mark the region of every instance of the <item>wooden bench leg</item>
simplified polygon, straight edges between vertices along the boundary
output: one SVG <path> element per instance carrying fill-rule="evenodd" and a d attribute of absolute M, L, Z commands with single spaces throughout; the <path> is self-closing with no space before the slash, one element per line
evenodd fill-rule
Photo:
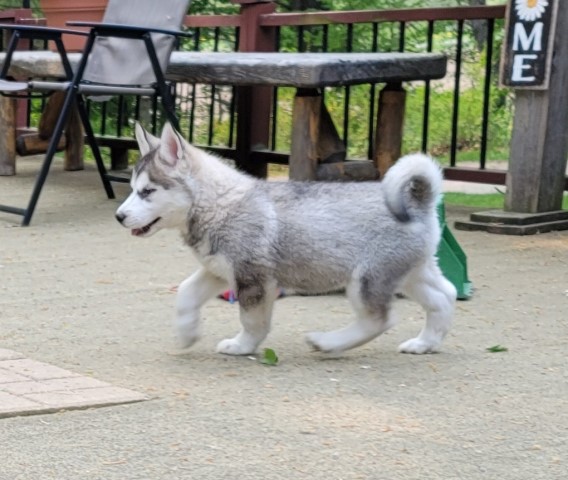
<path fill-rule="evenodd" d="M 84 140 L 85 136 L 81 120 L 76 105 L 71 108 L 65 129 L 65 136 L 66 144 L 64 162 L 64 170 L 69 171 L 84 170 Z"/>
<path fill-rule="evenodd" d="M 372 161 L 346 161 L 346 146 L 338 134 L 336 128 L 319 91 L 311 89 L 299 89 L 294 100 L 291 149 L 289 178 L 293 180 L 310 181 L 316 180 L 327 181 L 354 181 L 373 180 L 377 179 L 377 171 Z"/>
<path fill-rule="evenodd" d="M 129 164 L 128 159 L 129 155 L 128 154 L 129 151 L 128 148 L 116 147 L 110 147 L 111 159 L 111 170 L 126 170 Z"/>
<path fill-rule="evenodd" d="M 311 180 L 316 180 L 316 175 L 319 155 L 318 154 L 318 143 L 320 132 L 320 125 L 322 101 L 319 92 L 315 90 L 308 90 L 298 89 L 294 100 L 292 122 L 292 127 L 291 150 L 289 161 L 289 178 L 292 180 L 298 180 L 302 181 Z"/>
<path fill-rule="evenodd" d="M 319 92 L 311 89 L 299 89 L 295 97 L 293 114 L 292 135 L 289 178 L 293 180 L 310 181 L 316 180 L 327 181 L 354 181 L 373 180 L 377 179 L 377 171 L 372 161 L 346 161 L 346 146 L 338 134 L 336 128 Z"/>
<path fill-rule="evenodd" d="M 382 178 L 390 166 L 391 166 L 400 158 L 402 141 L 406 93 L 401 84 L 387 84 L 380 92 L 373 161 Z"/>
<path fill-rule="evenodd" d="M 71 109 L 66 125 L 64 134 L 65 142 L 65 150 L 64 169 L 69 171 L 84 170 L 84 165 L 83 155 L 84 149 L 84 134 L 82 124 L 76 106 Z M 52 135 L 64 101 L 66 92 L 55 92 L 50 96 L 40 119 L 38 130 L 38 134 L 40 138 L 45 140 L 49 139 Z"/>
<path fill-rule="evenodd" d="M 0 123 L 2 130 L 0 137 L 0 176 L 6 176 L 15 175 L 16 171 L 16 99 L 4 97 L 0 97 Z"/>
<path fill-rule="evenodd" d="M 269 144 L 270 115 L 272 104 L 272 87 L 260 86 L 242 86 L 237 88 L 237 130 L 236 153 L 236 167 L 258 178 L 266 178 L 268 173 L 268 167 L 266 163 L 253 162 L 251 158 L 251 150 L 267 148 Z"/>
<path fill-rule="evenodd" d="M 346 159 L 346 147 L 343 141 L 339 136 L 332 118 L 328 110 L 323 102 L 323 98 L 320 97 L 322 102 L 320 109 L 320 117 L 319 136 L 317 145 L 319 161 L 322 164 L 328 164 L 344 162 Z"/>

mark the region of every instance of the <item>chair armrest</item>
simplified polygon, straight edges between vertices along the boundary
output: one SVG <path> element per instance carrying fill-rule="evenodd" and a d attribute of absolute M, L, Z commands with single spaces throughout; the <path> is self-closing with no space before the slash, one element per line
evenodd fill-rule
<path fill-rule="evenodd" d="M 68 21 L 65 25 L 91 28 L 101 35 L 115 36 L 113 35 L 122 36 L 141 36 L 146 33 L 160 33 L 173 36 L 192 38 L 193 33 L 176 30 L 130 25 L 94 22 L 74 21 Z"/>
<path fill-rule="evenodd" d="M 64 34 L 68 34 L 84 36 L 88 36 L 88 32 L 81 31 L 69 29 L 63 29 L 52 27 L 32 25 L 12 24 L 0 24 L 0 29 L 13 30 L 24 32 L 27 37 L 31 37 L 35 34 L 42 37 L 58 37 Z"/>

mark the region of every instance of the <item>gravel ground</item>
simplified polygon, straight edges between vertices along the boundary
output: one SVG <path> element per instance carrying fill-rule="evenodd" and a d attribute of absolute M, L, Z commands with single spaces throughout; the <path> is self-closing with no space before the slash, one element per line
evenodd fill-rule
<path fill-rule="evenodd" d="M 280 356 L 280 365 L 270 368 L 248 358 L 232 358 L 213 353 L 216 343 L 238 331 L 238 307 L 215 299 L 203 309 L 205 337 L 189 351 L 177 351 L 171 331 L 175 286 L 196 268 L 196 263 L 174 232 L 165 232 L 146 240 L 134 239 L 115 222 L 112 214 L 129 187 L 117 185 L 118 200 L 107 201 L 94 171 L 62 173 L 57 166 L 51 175 L 30 228 L 18 228 L 18 217 L 0 213 L 0 347 L 22 352 L 28 357 L 150 395 L 152 400 L 136 404 L 0 420 L 1 480 L 250 479 L 486 479 L 565 479 L 568 468 L 568 382 L 564 347 L 568 333 L 568 232 L 516 238 L 473 232 L 454 232 L 469 257 L 469 273 L 475 288 L 473 299 L 458 303 L 454 326 L 439 355 L 411 356 L 395 353 L 398 343 L 416 334 L 423 322 L 421 310 L 404 299 L 397 304 L 400 323 L 380 339 L 333 360 L 309 351 L 302 338 L 311 329 L 330 329 L 345 324 L 352 313 L 342 296 L 281 298 L 275 310 L 273 330 L 265 344 Z M 24 200 L 27 190 L 21 185 L 31 180 L 26 159 L 17 178 L 1 178 L 0 202 Z M 448 221 L 466 218 L 468 210 L 449 208 Z M 509 350 L 491 354 L 485 348 L 498 344 Z"/>

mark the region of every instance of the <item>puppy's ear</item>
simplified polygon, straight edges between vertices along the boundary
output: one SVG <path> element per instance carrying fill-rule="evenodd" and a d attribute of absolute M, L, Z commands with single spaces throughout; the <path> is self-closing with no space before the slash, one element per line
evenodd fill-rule
<path fill-rule="evenodd" d="M 158 147 L 160 143 L 160 140 L 152 135 L 143 128 L 139 122 L 136 122 L 135 127 L 135 133 L 140 152 L 142 156 L 146 155 L 150 151 Z"/>
<path fill-rule="evenodd" d="M 169 122 L 164 125 L 160 141 L 160 156 L 161 160 L 171 167 L 176 167 L 183 157 L 183 147 L 181 139 L 179 135 L 174 129 Z"/>

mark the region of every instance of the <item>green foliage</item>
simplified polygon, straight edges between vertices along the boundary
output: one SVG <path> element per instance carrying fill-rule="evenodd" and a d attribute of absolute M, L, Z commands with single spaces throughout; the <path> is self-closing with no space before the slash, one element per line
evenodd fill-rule
<path fill-rule="evenodd" d="M 238 5 L 226 0 L 192 0 L 190 5 L 189 14 L 209 14 L 213 15 L 232 14 L 238 14 L 239 10 L 239 6 Z"/>
<path fill-rule="evenodd" d="M 181 42 L 180 50 L 195 50 L 198 43 L 200 51 L 221 51 L 230 52 L 235 50 L 235 36 L 234 28 L 219 28 L 217 34 L 214 28 L 201 28 L 194 31 L 195 38 Z M 189 13 L 197 15 L 235 15 L 239 13 L 240 6 L 226 0 L 192 0 L 190 6 Z"/>
<path fill-rule="evenodd" d="M 468 194 L 456 192 L 446 192 L 444 195 L 444 203 L 448 205 L 458 205 L 490 209 L 502 209 L 504 205 L 504 193 L 482 194 Z"/>
<path fill-rule="evenodd" d="M 470 194 L 454 192 L 448 192 L 444 193 L 444 203 L 448 205 L 457 205 L 480 208 L 483 209 L 503 209 L 505 199 L 504 197 L 504 193 L 500 192 L 498 188 L 496 188 L 496 193 L 490 194 Z M 568 210 L 568 195 L 563 196 L 563 202 L 562 209 Z"/>
<path fill-rule="evenodd" d="M 457 161 L 478 161 L 480 147 L 483 99 L 483 85 L 475 82 L 461 91 L 459 97 L 459 117 L 457 141 Z M 451 138 L 452 114 L 454 99 L 454 92 L 448 85 L 432 82 L 430 101 L 427 150 L 444 162 L 448 160 Z M 372 91 L 373 87 L 362 85 L 349 88 L 350 107 L 347 113 L 349 117 L 348 146 L 348 158 L 368 158 L 369 134 L 368 120 L 370 115 Z M 490 121 L 488 125 L 488 160 L 502 160 L 508 158 L 509 141 L 512 127 L 512 99 L 509 93 L 493 86 L 493 95 L 489 107 Z M 404 153 L 419 151 L 422 146 L 425 89 L 424 85 L 408 84 L 407 92 L 403 148 Z M 278 91 L 278 123 L 276 149 L 280 151 L 288 151 L 290 144 L 290 138 L 294 89 L 281 87 Z M 340 136 L 344 137 L 343 125 L 345 112 L 344 108 L 345 90 L 340 88 L 326 89 L 325 97 L 326 105 L 335 122 Z M 470 76 L 475 79 L 478 74 L 472 65 Z M 379 90 L 377 85 L 374 95 L 375 109 Z"/>
<path fill-rule="evenodd" d="M 371 24 L 354 24 L 351 29 L 346 25 L 328 25 L 327 30 L 322 27 L 303 27 L 300 37 L 297 28 L 283 27 L 280 31 L 280 50 L 289 52 L 302 51 L 316 52 L 325 51 L 393 51 L 428 52 L 428 22 L 408 22 L 403 37 L 398 22 L 384 22 L 375 27 Z M 473 24 L 465 22 L 461 50 L 462 69 L 458 99 L 457 161 L 479 161 L 482 128 L 486 49 L 476 38 Z M 427 150 L 445 161 L 449 158 L 452 130 L 452 113 L 454 109 L 453 75 L 457 50 L 457 23 L 453 21 L 440 21 L 435 23 L 431 50 L 448 55 L 449 74 L 444 80 L 431 82 Z M 344 112 L 344 101 L 346 94 L 344 89 L 326 89 L 326 103 L 342 137 L 348 136 L 348 158 L 368 158 L 370 137 L 368 120 L 376 103 L 378 87 L 356 86 L 349 89 L 350 104 L 348 112 Z M 512 91 L 497 88 L 498 59 L 503 27 L 499 20 L 495 27 L 495 43 L 490 64 L 492 75 L 488 108 L 489 113 L 487 153 L 487 160 L 500 160 L 508 158 L 509 141 L 512 128 Z M 414 82 L 407 85 L 407 101 L 403 151 L 408 152 L 421 150 L 424 119 L 425 84 Z M 282 109 L 278 113 L 277 150 L 288 149 L 291 118 L 291 90 L 280 89 L 278 105 Z M 335 10 L 352 9 L 394 8 L 420 6 L 419 2 L 346 0 L 335 2 L 320 1 L 323 7 Z M 349 132 L 343 132 L 344 114 L 349 115 Z"/>
<path fill-rule="evenodd" d="M 474 85 L 461 91 L 459 97 L 458 129 L 457 138 L 458 160 L 470 160 L 471 156 L 466 155 L 470 151 L 478 152 L 480 147 L 482 122 L 483 96 L 483 87 Z M 434 86 L 431 92 L 428 138 L 429 142 L 427 148 L 430 153 L 442 159 L 447 160 L 450 146 L 452 122 L 451 113 L 454 107 L 454 94 L 452 90 Z M 512 100 L 508 98 L 496 97 L 504 101 L 505 105 L 496 105 L 494 100 L 493 105 L 489 105 L 490 122 L 488 126 L 488 145 L 489 159 L 498 160 L 508 158 L 509 141 L 512 127 Z M 409 152 L 420 150 L 423 124 L 423 110 L 425 90 L 425 86 L 411 86 L 408 90 L 405 120 L 405 130 L 403 150 Z"/>
<path fill-rule="evenodd" d="M 274 350 L 269 348 L 265 348 L 263 352 L 263 356 L 259 359 L 260 363 L 270 366 L 275 366 L 277 365 L 279 360 L 277 355 Z"/>
<path fill-rule="evenodd" d="M 486 348 L 487 351 L 493 353 L 507 352 L 508 350 L 509 349 L 500 345 L 496 345 Z"/>
<path fill-rule="evenodd" d="M 358 10 L 381 9 L 404 8 L 409 8 L 423 6 L 423 2 L 419 0 L 317 0 L 317 2 L 304 0 L 300 1 L 283 0 L 278 2 L 281 11 L 288 11 L 295 7 L 301 6 L 300 4 L 308 5 L 309 8 L 315 3 L 319 4 L 319 10 Z M 448 1 L 455 5 L 455 0 L 446 0 Z"/>

